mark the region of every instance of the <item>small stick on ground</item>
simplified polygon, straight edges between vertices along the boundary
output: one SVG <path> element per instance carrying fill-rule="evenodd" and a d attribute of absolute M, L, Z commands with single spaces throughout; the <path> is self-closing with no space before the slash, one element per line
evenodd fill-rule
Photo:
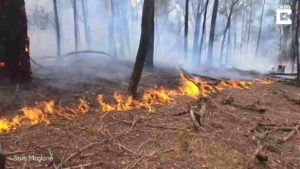
<path fill-rule="evenodd" d="M 249 169 L 252 161 L 259 155 L 263 148 L 267 146 L 268 145 L 261 144 L 261 141 L 259 140 L 263 140 L 271 131 L 266 131 L 266 132 L 262 134 L 262 135 L 259 139 L 258 141 L 257 139 L 257 147 L 254 153 L 250 158 L 247 163 L 246 168 L 247 169 Z"/>
<path fill-rule="evenodd" d="M 285 137 L 278 142 L 283 143 L 285 142 L 290 138 L 299 130 L 300 126 L 300 125 L 298 125 L 293 129 L 295 130 L 290 131 L 290 133 Z"/>
<path fill-rule="evenodd" d="M 170 127 L 158 125 L 155 125 L 147 123 L 145 123 L 146 125 L 147 126 L 155 128 L 167 129 L 172 130 L 187 131 L 188 131 L 190 130 L 182 128 Z"/>

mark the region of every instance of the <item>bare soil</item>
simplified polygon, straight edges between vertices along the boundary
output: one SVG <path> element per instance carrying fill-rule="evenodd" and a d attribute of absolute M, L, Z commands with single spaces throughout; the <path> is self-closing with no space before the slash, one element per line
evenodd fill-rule
<path fill-rule="evenodd" d="M 132 169 L 239 169 L 247 168 L 264 169 L 300 169 L 300 137 L 299 130 L 293 134 L 285 141 L 280 141 L 294 130 L 283 130 L 279 128 L 294 128 L 300 124 L 300 89 L 286 82 L 275 82 L 270 85 L 254 84 L 249 90 L 227 89 L 211 97 L 205 102 L 207 110 L 202 129 L 195 130 L 187 110 L 188 105 L 199 105 L 204 103 L 185 96 L 177 97 L 170 105 L 157 106 L 155 112 L 151 113 L 143 109 L 124 112 L 115 112 L 105 113 L 101 112 L 95 100 L 96 94 L 103 94 L 110 97 L 115 90 L 126 91 L 126 83 L 113 82 L 99 79 L 89 83 L 85 82 L 79 83 L 49 84 L 47 79 L 35 81 L 33 85 L 23 86 L 12 85 L 4 81 L 0 87 L 0 108 L 1 116 L 8 117 L 15 115 L 23 105 L 32 105 L 37 101 L 55 99 L 57 103 L 64 105 L 77 104 L 78 98 L 84 97 L 90 100 L 92 108 L 90 112 L 73 120 L 67 120 L 51 117 L 51 123 L 24 127 L 10 133 L 0 135 L 1 140 L 4 146 L 4 151 L 9 152 L 7 168 L 14 169 L 42 169 L 51 168 L 62 163 L 64 168 L 109 169 L 119 169 L 123 168 Z M 141 86 L 141 90 L 152 86 L 161 85 L 172 88 L 178 86 L 179 79 L 175 75 L 157 74 L 145 74 Z M 54 156 L 54 161 L 38 161 L 15 160 L 16 157 L 40 156 L 49 157 L 49 153 Z M 264 113 L 248 107 L 259 103 L 265 109 Z M 258 157 L 254 155 L 259 145 L 263 145 Z"/>

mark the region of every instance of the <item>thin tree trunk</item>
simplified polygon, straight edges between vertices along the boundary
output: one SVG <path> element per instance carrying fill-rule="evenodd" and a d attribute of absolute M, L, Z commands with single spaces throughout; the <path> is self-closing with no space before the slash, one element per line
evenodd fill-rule
<path fill-rule="evenodd" d="M 81 1 L 83 16 L 84 27 L 85 37 L 87 47 L 89 50 L 91 46 L 91 42 L 90 29 L 88 23 L 88 17 L 87 19 L 88 15 L 87 4 L 87 0 L 81 0 Z"/>
<path fill-rule="evenodd" d="M 108 35 L 110 48 L 110 52 L 111 52 L 113 57 L 117 57 L 117 53 L 115 37 L 114 28 L 114 4 L 113 0 L 109 0 L 108 4 L 107 2 L 108 10 L 109 12 L 108 13 L 110 17 L 110 20 L 108 22 Z"/>
<path fill-rule="evenodd" d="M 208 65 L 212 65 L 213 63 L 213 52 L 214 44 L 215 32 L 215 28 L 217 19 L 217 15 L 219 3 L 219 0 L 215 0 L 214 3 L 212 15 L 210 35 L 209 39 L 207 59 L 207 63 Z"/>
<path fill-rule="evenodd" d="M 205 9 L 203 18 L 202 31 L 201 35 L 201 39 L 199 47 L 199 64 L 201 61 L 202 55 L 203 51 L 202 53 L 204 39 L 206 30 L 206 20 L 207 12 L 208 8 L 209 0 L 207 0 L 205 5 Z"/>
<path fill-rule="evenodd" d="M 248 27 L 247 40 L 247 46 L 249 46 L 250 36 L 251 32 L 251 28 L 252 16 L 253 15 L 252 10 L 252 6 L 250 6 L 250 12 L 249 10 L 250 14 L 248 26 L 250 27 Z"/>
<path fill-rule="evenodd" d="M 188 29 L 189 21 L 189 0 L 186 0 L 185 9 L 185 20 L 184 35 L 184 53 L 185 57 L 187 57 L 188 47 L 188 31 L 189 27 Z"/>
<path fill-rule="evenodd" d="M 296 57 L 296 50 L 297 50 L 294 44 L 295 44 L 295 41 L 297 37 L 296 36 L 292 36 L 292 43 L 290 51 L 290 56 L 292 64 L 292 73 L 294 73 L 294 71 L 295 67 L 294 69 L 295 62 L 297 58 Z M 297 23 L 297 0 L 293 0 L 292 7 L 292 13 L 291 18 L 293 23 Z M 295 33 L 297 25 L 298 24 L 292 24 L 291 27 L 292 32 Z"/>
<path fill-rule="evenodd" d="M 236 20 L 237 16 L 235 13 L 234 20 L 234 31 L 233 29 L 234 35 L 233 50 L 234 55 L 233 53 L 233 55 L 236 56 L 236 52 L 237 42 L 237 18 Z"/>
<path fill-rule="evenodd" d="M 136 96 L 137 92 L 138 85 L 141 77 L 146 58 L 149 51 L 149 43 L 151 43 L 151 40 L 150 33 L 154 23 L 154 12 L 155 0 L 144 0 L 143 10 L 142 19 L 141 34 L 140 43 L 134 68 L 131 79 L 129 83 L 129 87 L 128 89 L 129 93 L 133 96 Z"/>
<path fill-rule="evenodd" d="M 74 26 L 74 30 L 75 46 L 75 51 L 78 51 L 79 49 L 79 34 L 78 19 L 77 3 L 76 3 L 77 1 L 75 0 L 72 1 L 73 9 L 73 14 Z"/>
<path fill-rule="evenodd" d="M 198 1 L 196 12 L 197 12 L 196 16 L 195 25 L 194 40 L 193 45 L 193 56 L 196 56 L 199 40 L 200 29 L 201 15 L 200 9 L 202 2 Z"/>
<path fill-rule="evenodd" d="M 57 51 L 57 56 L 61 56 L 61 37 L 60 26 L 59 17 L 58 13 L 57 0 L 53 0 L 54 18 L 55 22 L 56 39 Z"/>
<path fill-rule="evenodd" d="M 239 1 L 237 0 L 233 2 L 230 8 L 230 10 L 227 21 L 226 26 L 225 28 L 222 42 L 220 54 L 220 66 L 222 63 L 223 57 L 223 53 L 225 42 L 226 37 L 227 33 L 228 30 L 231 25 L 231 19 L 233 11 L 235 4 Z"/>
<path fill-rule="evenodd" d="M 229 58 L 231 55 L 230 56 L 231 52 L 230 48 L 231 42 L 231 25 L 229 25 L 228 31 L 228 35 L 227 39 L 228 37 L 227 43 L 226 58 L 226 62 L 225 62 L 228 66 L 229 62 Z"/>
<path fill-rule="evenodd" d="M 299 87 L 300 85 L 300 62 L 299 47 L 299 37 L 300 21 L 300 3 L 298 0 L 297 15 L 297 25 L 295 37 L 296 37 L 295 42 L 296 53 L 297 63 L 297 80 Z"/>
<path fill-rule="evenodd" d="M 260 24 L 258 37 L 257 42 L 256 50 L 255 57 L 257 57 L 259 51 L 259 47 L 260 43 L 261 33 L 263 21 L 265 6 L 265 1 L 267 0 L 264 0 L 263 3 L 263 7 L 260 20 Z"/>

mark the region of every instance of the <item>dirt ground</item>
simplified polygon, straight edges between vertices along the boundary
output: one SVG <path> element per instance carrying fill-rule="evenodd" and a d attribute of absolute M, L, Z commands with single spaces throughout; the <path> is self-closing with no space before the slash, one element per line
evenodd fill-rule
<path fill-rule="evenodd" d="M 24 86 L 10 85 L 4 80 L 0 86 L 0 110 L 2 117 L 9 117 L 18 113 L 18 109 L 25 105 L 32 105 L 35 101 L 53 99 L 61 105 L 77 104 L 79 98 L 84 97 L 91 101 L 91 109 L 89 113 L 72 120 L 67 120 L 51 117 L 51 123 L 22 127 L 10 133 L 1 134 L 0 138 L 5 151 L 9 154 L 6 168 L 15 169 L 34 169 L 53 168 L 59 164 L 63 164 L 62 168 L 111 169 L 134 169 L 239 169 L 248 168 L 263 169 L 300 169 L 300 138 L 299 129 L 296 133 L 295 127 L 300 125 L 300 89 L 287 82 L 279 81 L 270 85 L 256 84 L 247 90 L 233 89 L 227 89 L 210 97 L 206 101 L 201 101 L 185 96 L 179 96 L 169 105 L 156 106 L 156 112 L 150 113 L 145 109 L 122 112 L 113 112 L 105 113 L 101 112 L 98 105 L 94 101 L 97 94 L 103 94 L 110 97 L 115 90 L 126 91 L 127 84 L 98 79 L 92 83 L 85 82 L 57 84 L 49 84 L 46 79 L 37 79 L 33 85 Z M 179 79 L 174 75 L 168 75 L 164 74 L 156 75 L 146 73 L 141 84 L 141 89 L 153 86 L 163 85 L 170 88 L 178 86 Z M 193 126 L 187 106 L 206 106 L 206 112 L 202 127 L 196 130 Z M 39 162 L 21 159 L 22 157 L 37 156 L 49 157 L 53 155 L 54 161 L 45 159 Z M 260 105 L 261 109 L 253 109 L 253 105 Z M 254 153 L 259 150 L 258 155 Z"/>

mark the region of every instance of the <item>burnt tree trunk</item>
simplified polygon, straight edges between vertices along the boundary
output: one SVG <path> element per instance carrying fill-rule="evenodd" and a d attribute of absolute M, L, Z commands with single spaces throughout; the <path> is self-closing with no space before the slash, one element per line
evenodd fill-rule
<path fill-rule="evenodd" d="M 61 37 L 59 17 L 58 13 L 58 9 L 57 0 L 53 0 L 54 15 L 55 19 L 54 17 L 55 24 L 56 38 L 57 52 L 57 56 L 61 56 Z"/>
<path fill-rule="evenodd" d="M 189 17 L 189 0 L 186 0 L 185 7 L 185 19 L 184 34 L 184 53 L 185 57 L 187 57 L 188 45 L 188 28 L 189 30 L 188 26 L 189 20 L 188 21 Z"/>
<path fill-rule="evenodd" d="M 214 2 L 212 16 L 211 23 L 210 34 L 208 47 L 207 62 L 208 65 L 212 65 L 213 63 L 213 50 L 214 44 L 215 32 L 215 28 L 217 19 L 217 15 L 219 3 L 219 0 L 215 0 Z"/>
<path fill-rule="evenodd" d="M 0 2 L 0 41 L 2 41 L 4 49 L 4 56 L 6 57 L 5 61 L 10 72 L 10 80 L 17 82 L 27 82 L 32 80 L 31 66 L 30 61 L 30 47 L 28 35 L 27 21 L 27 17 L 25 8 L 25 4 L 24 0 L 10 0 L 5 2 L 1 1 Z"/>
<path fill-rule="evenodd" d="M 151 36 L 150 38 L 151 31 L 154 26 L 154 8 L 155 4 L 154 1 L 156 0 L 144 0 L 142 19 L 141 31 L 141 35 L 139 47 L 134 68 L 131 79 L 129 85 L 128 91 L 132 96 L 136 96 L 138 86 L 142 73 L 147 55 L 149 51 L 149 47 L 151 42 Z"/>
<path fill-rule="evenodd" d="M 83 17 L 84 29 L 85 35 L 86 45 L 89 50 L 91 46 L 90 26 L 89 28 L 88 19 L 88 15 L 87 4 L 87 0 L 81 0 L 82 11 Z"/>
<path fill-rule="evenodd" d="M 148 37 L 149 35 L 148 51 L 147 53 L 145 66 L 150 69 L 152 69 L 154 66 L 154 50 L 155 34 L 155 21 L 156 20 L 152 19 L 150 24 L 149 27 L 149 33 Z"/>
<path fill-rule="evenodd" d="M 267 0 L 264 0 L 263 3 L 263 7 L 260 20 L 259 34 L 258 35 L 257 44 L 256 48 L 255 57 L 257 57 L 259 51 L 259 47 L 260 43 L 261 33 L 263 21 L 265 6 L 265 1 Z"/>
<path fill-rule="evenodd" d="M 209 0 L 207 0 L 205 6 L 204 14 L 203 19 L 202 29 L 201 38 L 199 46 L 199 64 L 201 61 L 202 55 L 203 51 L 202 53 L 204 39 L 206 30 L 206 20 L 207 12 L 208 8 Z"/>
<path fill-rule="evenodd" d="M 75 46 L 75 51 L 78 51 L 79 49 L 79 33 L 78 18 L 78 14 L 77 5 L 77 1 L 75 0 L 72 1 L 73 13 L 74 28 L 74 32 Z"/>

